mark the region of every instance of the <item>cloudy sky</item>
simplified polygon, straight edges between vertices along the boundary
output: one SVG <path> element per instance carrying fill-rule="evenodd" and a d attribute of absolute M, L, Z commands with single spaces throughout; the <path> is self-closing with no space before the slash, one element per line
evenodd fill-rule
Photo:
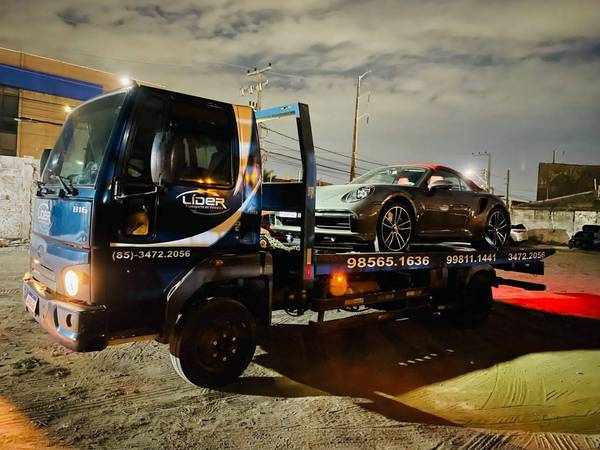
<path fill-rule="evenodd" d="M 471 152 L 488 151 L 493 155 L 493 185 L 502 194 L 506 169 L 510 169 L 515 198 L 534 198 L 538 161 L 550 161 L 555 148 L 564 162 L 600 164 L 600 1 L 596 0 L 456 0 L 338 1 L 304 0 L 299 2 L 263 1 L 183 1 L 155 2 L 142 0 L 66 1 L 1 0 L 0 46 L 27 51 L 159 83 L 171 89 L 231 102 L 246 103 L 248 98 L 240 97 L 239 88 L 248 81 L 244 75 L 247 68 L 273 63 L 264 97 L 265 106 L 298 101 L 310 104 L 316 145 L 345 154 L 350 154 L 356 76 L 371 69 L 362 86 L 372 94 L 363 111 L 370 113 L 370 122 L 361 126 L 359 153 L 363 160 L 389 163 L 412 162 L 440 162 L 461 170 L 485 166 L 485 159 L 471 157 Z M 320 163 L 347 171 L 348 159 L 320 151 Z M 281 173 L 294 174 L 296 170 L 273 158 L 268 163 Z M 270 132 L 267 140 L 293 148 L 294 142 Z M 332 181 L 346 179 L 346 173 L 323 170 L 323 177 Z M 294 130 L 277 122 L 270 126 L 286 133 Z M 280 153 L 291 153 L 280 145 L 266 144 Z M 361 172 L 374 164 L 360 162 Z"/>

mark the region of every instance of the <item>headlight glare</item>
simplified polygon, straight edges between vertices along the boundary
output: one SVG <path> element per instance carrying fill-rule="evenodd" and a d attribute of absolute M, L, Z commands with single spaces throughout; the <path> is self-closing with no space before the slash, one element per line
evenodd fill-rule
<path fill-rule="evenodd" d="M 64 275 L 64 283 L 65 289 L 67 293 L 70 297 L 74 297 L 78 293 L 79 287 L 79 278 L 77 273 L 73 270 L 67 270 Z"/>
<path fill-rule="evenodd" d="M 355 202 L 360 201 L 364 199 L 373 194 L 374 190 L 375 190 L 374 186 L 362 186 L 357 189 L 346 194 L 342 199 L 343 201 L 348 202 Z"/>

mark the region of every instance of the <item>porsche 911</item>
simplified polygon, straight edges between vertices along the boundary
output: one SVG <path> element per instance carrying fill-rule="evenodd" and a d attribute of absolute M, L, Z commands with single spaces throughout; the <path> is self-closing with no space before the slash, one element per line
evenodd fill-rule
<path fill-rule="evenodd" d="M 419 242 L 467 242 L 477 248 L 498 249 L 508 244 L 511 226 L 509 213 L 503 201 L 498 197 L 485 191 L 459 172 L 445 166 L 428 164 L 411 164 L 376 168 L 357 178 L 349 184 L 317 187 L 316 197 L 315 231 L 318 241 L 340 242 L 368 246 L 373 250 L 392 252 L 407 251 L 411 244 Z M 299 219 L 296 213 L 279 212 L 275 216 L 274 230 L 292 235 L 299 232 Z"/>

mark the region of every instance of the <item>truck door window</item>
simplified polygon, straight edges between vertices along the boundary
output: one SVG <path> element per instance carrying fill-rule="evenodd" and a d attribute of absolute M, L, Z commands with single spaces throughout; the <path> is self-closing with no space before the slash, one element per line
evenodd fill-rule
<path fill-rule="evenodd" d="M 130 145 L 124 172 L 125 177 L 133 180 L 150 184 L 152 183 L 150 169 L 150 157 L 153 141 L 156 133 L 162 131 L 165 123 L 166 109 L 166 103 L 162 98 L 155 95 L 144 93 L 137 110 L 133 127 L 134 136 Z"/>
<path fill-rule="evenodd" d="M 173 151 L 179 155 L 175 159 L 181 162 L 175 175 L 184 184 L 193 183 L 226 186 L 232 185 L 232 147 L 235 134 L 228 112 L 219 106 L 210 104 L 195 104 L 184 101 L 176 101 L 173 106 L 173 110 L 171 123 L 173 134 Z"/>

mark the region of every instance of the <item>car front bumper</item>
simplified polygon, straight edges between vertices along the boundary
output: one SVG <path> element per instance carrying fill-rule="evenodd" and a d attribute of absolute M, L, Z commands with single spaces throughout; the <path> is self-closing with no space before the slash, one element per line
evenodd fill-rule
<path fill-rule="evenodd" d="M 315 234 L 319 237 L 332 237 L 337 239 L 361 242 L 372 242 L 376 239 L 375 229 L 380 206 L 379 203 L 365 203 L 361 205 L 355 205 L 355 210 L 347 210 L 317 209 L 315 213 Z M 270 227 L 274 231 L 285 234 L 298 235 L 300 232 L 300 218 L 290 218 L 275 215 L 275 223 Z"/>
<path fill-rule="evenodd" d="M 84 352 L 101 350 L 106 347 L 108 342 L 106 328 L 106 308 L 67 301 L 48 292 L 42 284 L 33 279 L 30 275 L 25 275 L 23 283 L 23 302 L 27 310 L 40 325 L 48 333 L 59 343 L 63 346 L 74 351 Z"/>

